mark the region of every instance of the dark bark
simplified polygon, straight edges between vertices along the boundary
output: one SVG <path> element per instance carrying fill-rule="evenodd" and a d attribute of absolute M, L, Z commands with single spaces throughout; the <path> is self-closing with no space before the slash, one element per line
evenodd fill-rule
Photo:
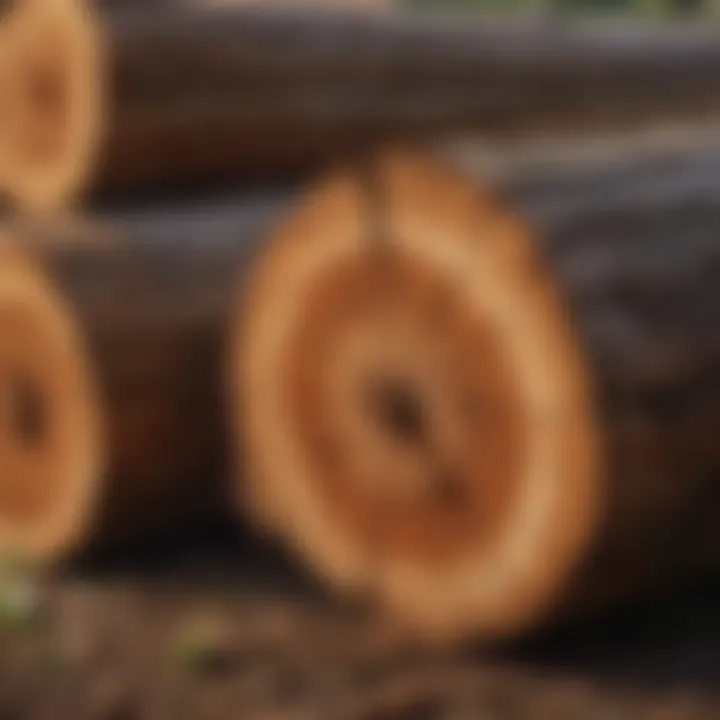
<path fill-rule="evenodd" d="M 720 153 L 711 147 L 704 153 L 693 152 L 670 161 L 633 161 L 602 172 L 598 166 L 543 181 L 506 180 L 505 194 L 523 211 L 551 275 L 570 311 L 572 330 L 584 350 L 594 385 L 608 462 L 606 519 L 593 550 L 565 597 L 561 615 L 616 602 L 640 591 L 716 568 L 720 562 L 720 446 L 717 435 L 720 424 L 720 296 L 717 291 L 717 274 L 720 267 L 720 203 Z"/>
<path fill-rule="evenodd" d="M 337 158 L 363 152 L 372 143 L 429 137 L 452 131 L 476 129 L 494 135 L 546 127 L 572 127 L 700 114 L 718 108 L 716 80 L 720 66 L 720 44 L 712 33 L 700 29 L 670 32 L 637 29 L 619 34 L 611 28 L 482 25 L 468 28 L 435 20 L 403 17 L 365 18 L 334 14 L 175 3 L 172 12 L 155 4 L 108 3 L 100 11 L 109 53 L 107 131 L 94 186 L 97 192 L 164 186 L 201 185 L 261 176 L 286 176 L 311 170 Z"/>
<path fill-rule="evenodd" d="M 217 514 L 225 502 L 226 442 L 224 411 L 225 338 L 231 299 L 254 248 L 275 213 L 277 200 L 267 196 L 253 196 L 185 208 L 106 212 L 87 219 L 41 228 L 37 222 L 16 227 L 16 234 L 29 245 L 36 260 L 71 306 L 88 347 L 91 366 L 99 376 L 101 414 L 106 433 L 105 475 L 102 479 L 104 499 L 91 544 L 115 543 L 206 520 L 209 513 Z"/>

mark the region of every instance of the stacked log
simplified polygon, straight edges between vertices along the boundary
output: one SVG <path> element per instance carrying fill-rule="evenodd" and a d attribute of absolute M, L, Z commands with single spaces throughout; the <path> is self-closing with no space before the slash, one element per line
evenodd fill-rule
<path fill-rule="evenodd" d="M 128 539 L 202 520 L 226 504 L 223 364 L 230 349 L 229 380 L 238 509 L 292 546 L 300 558 L 337 586 L 361 593 L 426 635 L 495 637 L 516 634 L 529 626 L 607 606 L 653 587 L 718 567 L 717 478 L 720 455 L 713 433 L 720 422 L 718 308 L 714 287 L 720 148 L 700 142 L 681 151 L 631 157 L 620 148 L 613 163 L 547 164 L 539 175 L 512 169 L 486 189 L 478 182 L 411 156 L 391 153 L 372 167 L 343 169 L 309 193 L 271 235 L 258 256 L 254 250 L 294 193 L 239 196 L 181 209 L 117 210 L 65 225 L 29 221 L 6 226 L 0 261 L 0 536 L 2 549 L 47 559 L 88 543 Z"/>
<path fill-rule="evenodd" d="M 712 30 L 669 31 L 644 28 L 618 33 L 616 28 L 484 24 L 480 28 L 394 14 L 379 16 L 213 3 L 169 2 L 100 1 L 94 9 L 79 0 L 17 0 L 17 10 L 2 23 L 7 42 L 5 65 L 13 85 L 5 99 L 18 121 L 4 135 L 9 191 L 24 204 L 43 206 L 61 203 L 87 187 L 94 194 L 195 187 L 304 174 L 340 157 L 361 154 L 373 142 L 416 140 L 466 128 L 492 134 L 632 122 L 667 116 L 693 116 L 718 109 L 716 79 L 720 63 L 720 44 Z"/>
<path fill-rule="evenodd" d="M 713 434 L 720 423 L 720 310 L 715 289 L 720 151 L 705 144 L 658 161 L 643 156 L 612 167 L 590 162 L 589 171 L 567 168 L 555 158 L 536 176 L 511 172 L 504 183 L 477 183 L 416 157 L 393 153 L 340 170 L 312 191 L 271 235 L 246 287 L 237 275 L 289 194 L 237 196 L 190 209 L 117 210 L 69 225 L 31 221 L 7 225 L 0 248 L 0 550 L 47 559 L 88 543 L 162 531 L 213 514 L 226 502 L 224 404 L 231 404 L 239 510 L 282 539 L 331 583 L 366 596 L 426 635 L 502 637 L 550 620 L 605 606 L 648 588 L 717 566 L 720 552 L 717 524 L 720 453 Z M 20 206 L 53 208 L 86 189 L 92 197 L 213 188 L 246 180 L 292 178 L 338 158 L 358 158 L 378 140 L 424 141 L 455 130 L 482 128 L 487 137 L 623 125 L 716 113 L 720 44 L 709 30 L 675 32 L 527 26 L 460 27 L 394 17 L 356 18 L 189 3 L 101 2 L 93 12 L 78 0 L 22 0 L 0 21 L 0 183 Z M 228 392 L 221 378 L 229 327 L 232 336 Z"/>
<path fill-rule="evenodd" d="M 720 306 L 718 300 L 720 152 L 718 147 L 584 168 L 558 164 L 535 181 L 521 173 L 491 188 L 435 163 L 397 152 L 379 158 L 372 174 L 346 167 L 319 184 L 278 227 L 256 261 L 250 285 L 237 304 L 233 370 L 235 427 L 251 471 L 237 476 L 238 508 L 294 549 L 298 557 L 335 586 L 371 600 L 415 632 L 442 638 L 472 635 L 497 638 L 608 606 L 669 582 L 707 572 L 720 564 L 720 444 Z"/>
<path fill-rule="evenodd" d="M 201 524 L 227 504 L 223 492 L 226 465 L 222 371 L 228 308 L 237 279 L 274 210 L 274 200 L 266 196 L 251 196 L 185 208 L 106 212 L 91 219 L 59 222 L 26 221 L 4 229 L 0 258 L 0 545 L 2 552 L 47 561 L 79 549 L 122 544 Z"/>

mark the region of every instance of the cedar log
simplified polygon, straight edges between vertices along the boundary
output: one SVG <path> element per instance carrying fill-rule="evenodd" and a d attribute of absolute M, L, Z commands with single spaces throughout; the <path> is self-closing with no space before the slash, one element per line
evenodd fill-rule
<path fill-rule="evenodd" d="M 8 188 L 17 198 L 35 205 L 58 203 L 87 185 L 96 193 L 216 184 L 266 176 L 286 177 L 320 167 L 327 161 L 364 152 L 369 143 L 412 140 L 470 128 L 493 135 L 694 115 L 718 110 L 716 81 L 720 68 L 720 42 L 712 29 L 610 26 L 490 24 L 475 26 L 419 16 L 369 16 L 216 3 L 170 2 L 171 10 L 162 3 L 100 2 L 93 20 L 81 0 L 18 0 L 19 10 L 2 30 L 13 40 L 3 61 L 14 84 L 15 100 L 7 103 L 21 120 L 9 136 Z"/>
<path fill-rule="evenodd" d="M 319 185 L 276 230 L 256 261 L 235 332 L 235 423 L 252 471 L 238 481 L 239 508 L 296 549 L 300 558 L 336 586 L 370 598 L 415 630 L 436 637 L 506 637 L 547 622 L 596 610 L 720 566 L 720 293 L 717 275 L 720 264 L 720 149 L 717 144 L 680 153 L 607 156 L 605 163 L 552 162 L 553 152 L 539 176 L 509 172 L 478 182 L 427 160 L 392 151 L 376 162 L 374 202 L 365 177 L 346 167 Z"/>
<path fill-rule="evenodd" d="M 0 410 L 0 486 L 0 550 L 48 559 L 88 545 L 105 547 L 204 522 L 228 503 L 221 496 L 226 465 L 222 383 L 226 324 L 232 291 L 254 245 L 276 209 L 270 197 L 247 197 L 186 208 L 118 211 L 79 221 L 26 221 L 4 228 L 0 259 Z"/>

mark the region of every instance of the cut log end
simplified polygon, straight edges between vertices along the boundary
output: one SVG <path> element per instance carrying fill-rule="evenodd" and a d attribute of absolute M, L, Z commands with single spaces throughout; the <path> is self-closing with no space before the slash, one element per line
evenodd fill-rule
<path fill-rule="evenodd" d="M 0 249 L 0 553 L 38 561 L 52 559 L 69 551 L 87 532 L 98 474 L 100 448 L 95 394 L 79 339 L 69 311 L 30 260 L 4 245 Z"/>
<path fill-rule="evenodd" d="M 475 632 L 489 637 L 514 633 L 546 612 L 584 552 L 598 517 L 596 429 L 581 357 L 550 283 L 532 254 L 520 225 L 462 179 L 407 156 L 388 155 L 379 165 L 389 234 L 381 244 L 374 236 L 361 183 L 351 172 L 334 177 L 314 191 L 279 229 L 255 269 L 234 343 L 235 400 L 252 472 L 241 480 L 240 507 L 249 509 L 264 526 L 296 547 L 311 566 L 337 585 L 366 594 L 424 633 L 445 636 Z"/>
<path fill-rule="evenodd" d="M 19 207 L 35 210 L 51 210 L 69 203 L 85 184 L 95 159 L 99 138 L 101 110 L 100 76 L 102 67 L 96 19 L 82 0 L 19 0 L 0 20 L 0 31 L 3 35 L 2 114 L 0 121 L 2 159 L 4 167 L 6 192 Z"/>

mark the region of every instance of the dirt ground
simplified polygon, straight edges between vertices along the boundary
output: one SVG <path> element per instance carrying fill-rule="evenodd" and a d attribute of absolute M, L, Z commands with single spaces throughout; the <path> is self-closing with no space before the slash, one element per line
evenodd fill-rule
<path fill-rule="evenodd" d="M 36 585 L 26 586 L 14 612 L 4 609 L 0 647 L 0 718 L 147 720 L 217 719 L 441 720 L 695 720 L 720 718 L 720 583 L 689 589 L 601 621 L 492 652 L 475 647 L 429 651 L 403 639 L 371 615 L 328 596 L 272 549 L 236 536 L 147 548 L 143 552 L 87 559 Z"/>

